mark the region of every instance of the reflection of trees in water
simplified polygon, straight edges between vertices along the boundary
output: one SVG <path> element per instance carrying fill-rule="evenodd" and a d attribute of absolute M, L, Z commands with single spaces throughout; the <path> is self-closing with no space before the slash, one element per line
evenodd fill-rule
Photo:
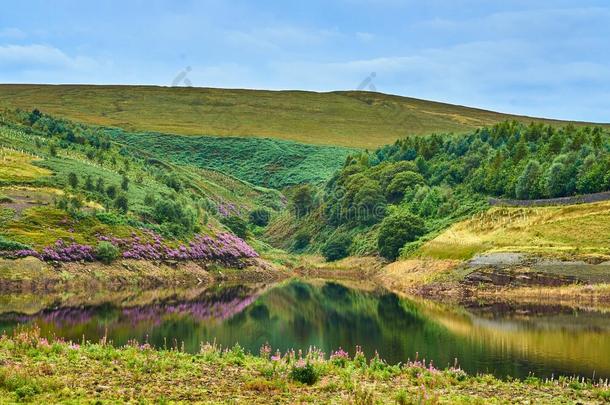
<path fill-rule="evenodd" d="M 254 319 L 258 321 L 266 320 L 269 319 L 269 310 L 265 304 L 255 304 L 249 311 L 250 316 Z"/>
<path fill-rule="evenodd" d="M 306 301 L 310 299 L 311 297 L 311 286 L 302 282 L 294 282 L 288 285 L 294 290 L 294 291 L 296 298 L 300 301 Z"/>
<path fill-rule="evenodd" d="M 87 322 L 92 319 L 96 311 L 92 308 L 60 308 L 62 309 L 48 311 L 46 310 L 39 314 L 31 316 L 30 315 L 10 314 L 3 314 L 2 319 L 3 323 L 9 324 L 28 324 L 37 319 L 41 320 L 46 323 L 52 323 L 59 326 L 70 326 Z"/>
<path fill-rule="evenodd" d="M 242 285 L 204 292 L 201 296 L 194 300 L 185 302 L 165 304 L 157 304 L 123 309 L 122 313 L 133 324 L 145 321 L 152 321 L 157 324 L 162 323 L 167 315 L 173 315 L 188 316 L 197 321 L 216 320 L 225 320 L 241 313 L 257 299 L 261 292 L 259 289 L 252 289 Z"/>
<path fill-rule="evenodd" d="M 327 282 L 322 288 L 322 294 L 326 297 L 334 301 L 341 301 L 347 304 L 350 300 L 350 290 L 346 287 L 340 284 L 333 282 Z"/>
<path fill-rule="evenodd" d="M 482 309 L 485 314 L 494 313 L 491 317 L 473 319 L 471 312 L 455 311 L 440 305 L 416 303 L 382 291 L 366 292 L 349 288 L 334 282 L 315 284 L 294 280 L 270 288 L 241 286 L 215 287 L 188 299 L 172 296 L 145 305 L 126 308 L 111 304 L 92 307 L 62 308 L 44 311 L 34 316 L 5 315 L 0 318 L 9 328 L 17 323 L 40 322 L 45 332 L 77 340 L 84 336 L 94 340 L 106 334 L 119 345 L 131 339 L 146 340 L 157 347 L 184 343 L 188 351 L 197 351 L 201 342 L 214 341 L 223 346 L 231 346 L 238 342 L 248 350 L 257 353 L 261 345 L 267 342 L 280 350 L 307 348 L 313 344 L 327 353 L 340 347 L 351 352 L 359 344 L 370 357 L 376 350 L 391 363 L 403 362 L 419 353 L 420 358 L 432 359 L 439 368 L 452 365 L 457 356 L 460 365 L 470 372 L 490 371 L 499 376 L 526 376 L 531 371 L 546 376 L 563 368 L 576 373 L 588 370 L 581 360 L 567 359 L 571 354 L 584 356 L 596 352 L 603 356 L 610 346 L 599 339 L 606 335 L 596 333 L 596 318 L 599 325 L 608 318 L 588 316 L 581 329 L 573 327 L 566 331 L 566 325 L 585 318 L 584 314 L 571 314 L 564 309 L 528 307 L 531 318 L 523 320 L 521 315 L 504 317 L 505 305 Z M 610 369 L 610 365 L 602 360 L 596 363 L 597 372 Z M 545 353 L 535 354 L 546 350 L 556 356 L 560 349 L 562 354 L 550 363 Z M 525 311 L 524 307 L 516 306 L 510 310 Z M 588 342 L 575 349 L 570 345 Z"/>
<path fill-rule="evenodd" d="M 416 312 L 415 308 L 410 308 L 409 312 L 395 294 L 385 294 L 378 299 L 377 312 L 380 318 L 386 321 L 391 321 L 396 323 L 396 326 L 406 327 L 416 325 L 421 325 L 424 321 L 421 316 L 421 315 Z"/>

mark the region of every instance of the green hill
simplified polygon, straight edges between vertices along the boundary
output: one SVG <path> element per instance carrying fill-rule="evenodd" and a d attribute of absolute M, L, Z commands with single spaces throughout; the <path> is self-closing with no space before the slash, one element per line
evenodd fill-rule
<path fill-rule="evenodd" d="M 278 189 L 305 183 L 321 184 L 327 181 L 335 172 L 341 168 L 348 155 L 359 152 L 357 149 L 330 146 L 310 145 L 284 140 L 265 138 L 216 137 L 208 136 L 179 136 L 156 133 L 127 132 L 118 129 L 108 131 L 112 138 L 124 145 L 163 159 L 178 165 L 210 169 L 230 175 L 256 185 Z"/>
<path fill-rule="evenodd" d="M 277 191 L 256 186 L 214 170 L 178 165 L 135 148 L 128 148 L 116 142 L 101 128 L 79 124 L 35 112 L 29 113 L 0 111 L 0 256 L 19 257 L 42 254 L 46 260 L 72 261 L 89 260 L 91 249 L 110 237 L 115 248 L 121 247 L 123 253 L 140 255 L 148 249 L 149 255 L 172 254 L 178 256 L 181 252 L 170 250 L 186 243 L 198 243 L 199 237 L 223 235 L 234 228 L 224 220 L 238 216 L 246 218 L 254 210 L 264 210 L 270 214 L 284 208 L 283 196 Z M 248 229 L 241 235 L 256 243 Z M 217 254 L 227 253 L 215 246 Z M 234 244 L 243 247 L 243 241 Z M 227 239 L 226 246 L 233 240 Z"/>
<path fill-rule="evenodd" d="M 449 133 L 463 133 L 502 121 L 514 119 L 523 122 L 536 121 L 565 126 L 566 122 L 511 115 L 454 105 L 371 92 L 353 91 L 322 93 L 298 91 L 278 91 L 196 88 L 173 88 L 149 86 L 37 85 L 0 85 L 0 106 L 30 111 L 36 107 L 45 113 L 89 124 L 119 127 L 129 131 L 146 131 L 184 135 L 202 135 L 276 138 L 317 145 L 332 145 L 372 149 L 393 142 L 410 134 Z"/>
<path fill-rule="evenodd" d="M 610 191 L 610 132 L 599 127 L 576 127 L 572 125 L 560 128 L 537 124 L 524 125 L 512 122 L 505 122 L 477 130 L 467 135 L 438 134 L 405 138 L 372 152 L 351 156 L 323 189 L 301 186 L 294 199 L 294 211 L 277 217 L 268 230 L 269 239 L 287 248 L 315 252 L 322 251 L 327 258 L 376 254 L 392 259 L 409 256 L 419 251 L 420 247 L 456 222 L 464 220 L 487 210 L 489 197 L 512 198 L 531 200 L 565 197 Z M 539 210 L 545 215 L 534 215 L 538 210 L 504 209 L 491 210 L 489 215 L 496 220 L 472 221 L 478 228 L 468 234 L 460 228 L 451 229 L 448 234 L 427 246 L 424 251 L 446 252 L 444 257 L 463 257 L 492 248 L 523 246 L 542 247 L 545 252 L 562 250 L 607 254 L 607 228 L 591 225 L 595 223 L 605 224 L 606 205 L 604 210 L 587 210 L 577 217 L 567 215 L 577 208 Z M 521 216 L 534 217 L 534 222 L 520 221 Z M 494 216 L 495 212 L 511 214 Z"/>

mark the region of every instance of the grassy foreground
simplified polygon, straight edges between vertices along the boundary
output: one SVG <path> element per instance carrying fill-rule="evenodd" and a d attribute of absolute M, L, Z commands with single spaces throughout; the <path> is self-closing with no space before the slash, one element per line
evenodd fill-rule
<path fill-rule="evenodd" d="M 283 354 L 273 353 L 270 347 L 262 347 L 260 357 L 245 353 L 239 346 L 226 350 L 204 344 L 198 354 L 188 354 L 177 349 L 155 350 L 146 345 L 134 343 L 125 347 L 117 348 L 103 341 L 97 344 L 47 341 L 35 329 L 0 338 L 0 402 L 73 403 L 105 403 L 128 402 L 149 403 L 190 402 L 271 403 L 275 402 L 350 403 L 366 404 L 381 403 L 601 403 L 610 399 L 610 390 L 606 382 L 594 384 L 582 380 L 563 378 L 545 382 L 532 376 L 524 381 L 502 381 L 488 375 L 469 376 L 457 368 L 439 370 L 423 361 L 414 361 L 398 366 L 390 366 L 378 358 L 366 359 L 359 351 L 352 357 L 340 350 L 326 359 L 322 353 L 312 350 L 305 354 L 291 352 Z"/>
<path fill-rule="evenodd" d="M 147 131 L 188 135 L 249 136 L 277 138 L 312 144 L 370 148 L 392 143 L 408 134 L 460 133 L 512 119 L 527 123 L 535 121 L 561 125 L 565 122 L 510 115 L 460 106 L 377 93 L 357 91 L 322 93 L 299 91 L 278 91 L 141 86 L 41 85 L 0 85 L 0 106 L 30 110 L 37 108 L 46 113 L 90 124 L 120 127 L 130 131 Z"/>

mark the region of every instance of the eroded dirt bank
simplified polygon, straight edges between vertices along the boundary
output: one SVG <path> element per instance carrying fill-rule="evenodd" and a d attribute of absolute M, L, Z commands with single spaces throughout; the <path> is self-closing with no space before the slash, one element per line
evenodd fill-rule
<path fill-rule="evenodd" d="M 375 280 L 384 287 L 399 294 L 413 295 L 435 300 L 448 300 L 461 303 L 476 300 L 486 300 L 490 301 L 511 300 L 522 302 L 580 304 L 588 306 L 610 305 L 610 262 L 600 260 L 559 260 L 516 253 L 493 253 L 479 256 L 467 262 L 452 260 L 426 260 L 418 259 L 401 261 L 389 264 L 375 274 Z"/>

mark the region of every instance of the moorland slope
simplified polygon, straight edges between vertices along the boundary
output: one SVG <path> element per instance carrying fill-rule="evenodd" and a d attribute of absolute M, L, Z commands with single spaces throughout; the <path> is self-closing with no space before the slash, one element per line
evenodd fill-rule
<path fill-rule="evenodd" d="M 46 113 L 89 124 L 119 127 L 129 131 L 142 132 L 146 131 L 186 135 L 203 135 L 276 138 L 310 144 L 342 146 L 373 149 L 409 135 L 418 135 L 434 133 L 464 133 L 477 128 L 512 119 L 525 123 L 538 122 L 565 126 L 566 122 L 505 114 L 473 108 L 379 93 L 356 91 L 343 91 L 324 93 L 311 92 L 142 86 L 44 85 L 0 85 L 0 106 L 30 111 L 36 107 Z"/>

